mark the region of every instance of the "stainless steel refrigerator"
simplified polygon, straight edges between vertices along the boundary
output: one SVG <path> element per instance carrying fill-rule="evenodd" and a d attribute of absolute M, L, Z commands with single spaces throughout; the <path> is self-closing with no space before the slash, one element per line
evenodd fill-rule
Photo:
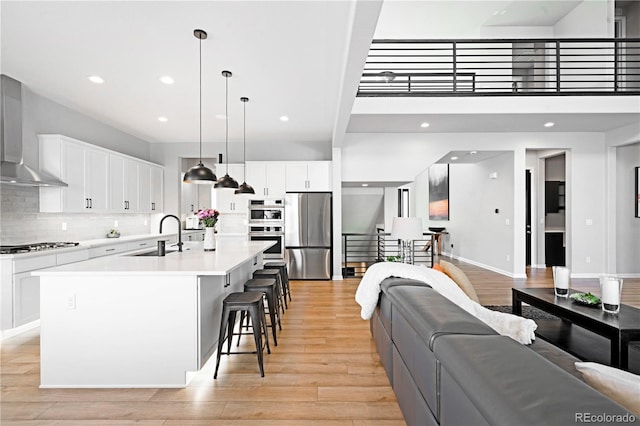
<path fill-rule="evenodd" d="M 285 200 L 285 243 L 286 259 L 288 263 L 288 271 L 290 279 L 331 279 L 332 271 L 332 198 L 331 193 L 287 193 Z"/>

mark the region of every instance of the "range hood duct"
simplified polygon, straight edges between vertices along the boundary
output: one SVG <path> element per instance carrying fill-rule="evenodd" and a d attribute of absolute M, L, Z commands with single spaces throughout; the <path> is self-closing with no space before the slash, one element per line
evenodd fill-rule
<path fill-rule="evenodd" d="M 22 115 L 22 84 L 18 81 L 3 74 L 0 78 L 0 165 L 1 183 L 6 184 L 26 186 L 69 186 L 64 182 L 46 172 L 35 170 L 23 163 Z"/>

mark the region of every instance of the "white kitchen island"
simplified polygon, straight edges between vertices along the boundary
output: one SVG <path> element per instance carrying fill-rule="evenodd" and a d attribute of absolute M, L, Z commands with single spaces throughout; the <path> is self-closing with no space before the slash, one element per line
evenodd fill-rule
<path fill-rule="evenodd" d="M 133 255 L 150 251 L 146 249 L 132 254 L 109 256 L 33 272 L 40 277 L 41 302 L 41 388 L 148 387 L 185 387 L 191 374 L 200 369 L 216 349 L 220 324 L 222 301 L 230 292 L 243 290 L 243 284 L 263 263 L 263 251 L 274 243 L 222 237 L 217 239 L 217 251 L 205 253 L 201 243 L 186 243 L 184 253 L 172 252 L 163 257 Z"/>

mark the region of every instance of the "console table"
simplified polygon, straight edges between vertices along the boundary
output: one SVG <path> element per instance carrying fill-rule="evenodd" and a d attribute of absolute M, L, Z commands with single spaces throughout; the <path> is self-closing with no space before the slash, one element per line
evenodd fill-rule
<path fill-rule="evenodd" d="M 629 366 L 629 342 L 640 340 L 640 309 L 622 304 L 618 314 L 610 314 L 603 312 L 600 307 L 596 308 L 580 305 L 567 298 L 560 298 L 555 296 L 553 288 L 512 288 L 512 312 L 517 315 L 521 315 L 523 302 L 549 313 L 561 319 L 563 331 L 556 333 L 556 337 L 564 338 L 568 350 L 578 356 L 584 357 L 577 348 L 571 346 L 572 325 L 576 325 L 606 338 L 610 340 L 610 362 L 612 366 L 627 370 Z M 556 344 L 542 326 L 535 333 L 542 338 Z"/>

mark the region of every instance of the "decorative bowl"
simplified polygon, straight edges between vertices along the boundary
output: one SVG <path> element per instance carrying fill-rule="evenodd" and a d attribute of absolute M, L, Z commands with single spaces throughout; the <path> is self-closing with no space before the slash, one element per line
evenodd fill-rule
<path fill-rule="evenodd" d="M 429 227 L 428 229 L 433 232 L 442 232 L 447 228 L 443 227 Z"/>
<path fill-rule="evenodd" d="M 575 302 L 586 306 L 595 307 L 600 306 L 601 302 L 600 298 L 590 293 L 572 293 L 569 297 Z"/>

